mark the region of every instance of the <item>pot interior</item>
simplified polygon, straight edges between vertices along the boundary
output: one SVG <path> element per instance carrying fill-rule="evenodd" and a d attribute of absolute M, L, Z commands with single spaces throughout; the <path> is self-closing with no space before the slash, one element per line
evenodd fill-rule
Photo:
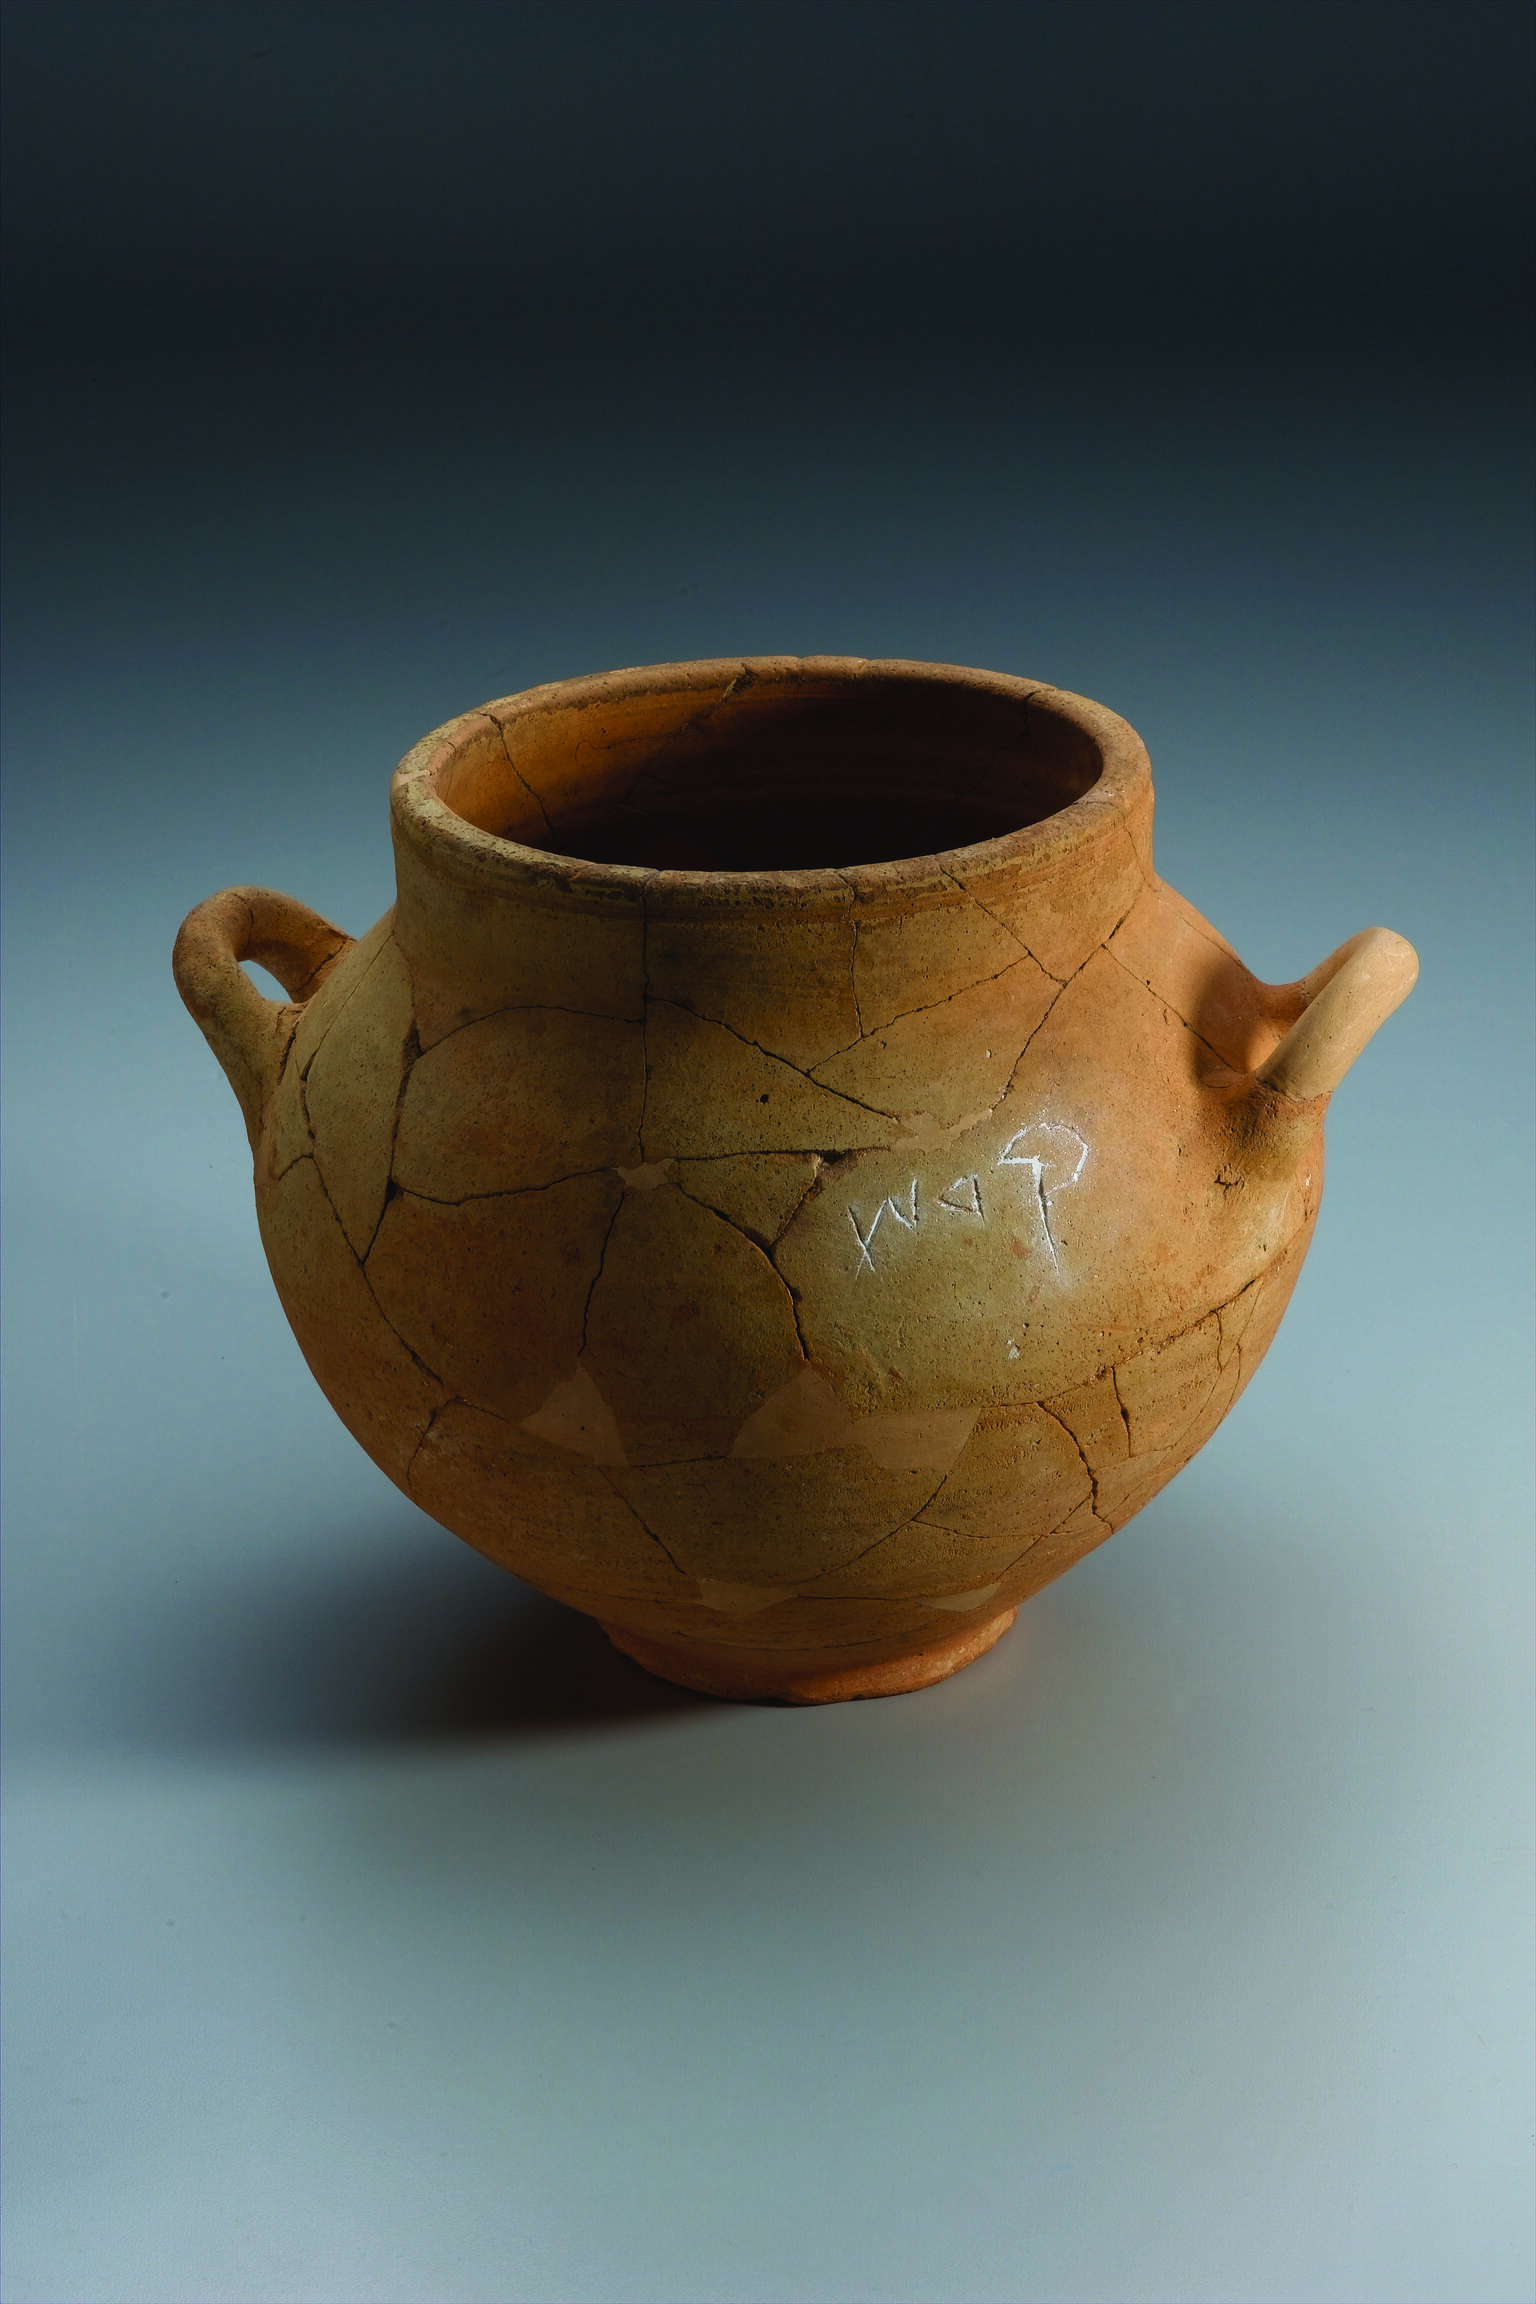
<path fill-rule="evenodd" d="M 725 872 L 835 868 L 887 862 L 966 847 L 1035 824 L 1078 799 L 1102 774 L 1103 758 L 1089 734 L 1042 698 L 915 670 L 800 677 L 723 665 L 718 689 L 638 687 L 626 694 L 609 682 L 580 683 L 498 709 L 504 745 L 469 745 L 438 780 L 439 797 L 479 829 L 546 851 L 596 863 Z"/>

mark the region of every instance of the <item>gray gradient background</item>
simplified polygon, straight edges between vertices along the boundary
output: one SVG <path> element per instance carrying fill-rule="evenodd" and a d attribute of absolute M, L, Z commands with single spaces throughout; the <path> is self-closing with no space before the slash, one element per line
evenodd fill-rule
<path fill-rule="evenodd" d="M 7 2304 L 510 2304 L 547 2299 L 911 2304 L 1120 2299 L 1518 2300 L 1531 2294 L 1530 891 L 1526 193 L 1531 12 L 1522 5 L 521 6 L 10 4 L 7 35 L 11 332 L 5 912 Z M 1159 866 L 1269 978 L 1290 979 L 1374 920 L 1416 941 L 1423 980 L 1338 1095 L 1319 1238 L 1269 1362 L 1195 1466 L 965 1676 L 916 1697 L 807 1712 L 722 1706 L 667 1689 L 428 1523 L 368 1465 L 308 1378 L 261 1263 L 239 1114 L 168 978 L 176 923 L 221 884 L 270 882 L 360 932 L 391 900 L 386 776 L 421 731 L 490 695 L 588 669 L 696 655 L 831 649 L 1022 670 L 1104 700 L 1146 736 L 1159 786 Z"/>

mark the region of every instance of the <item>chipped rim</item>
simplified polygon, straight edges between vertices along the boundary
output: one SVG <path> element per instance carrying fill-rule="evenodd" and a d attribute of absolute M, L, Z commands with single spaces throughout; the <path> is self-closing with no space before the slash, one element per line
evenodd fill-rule
<path fill-rule="evenodd" d="M 1124 719 L 1088 698 L 1020 676 L 915 660 L 776 656 L 697 660 L 616 670 L 537 686 L 457 715 L 422 738 L 397 766 L 391 782 L 390 806 L 396 846 L 410 852 L 433 875 L 469 887 L 549 901 L 561 895 L 589 907 L 647 905 L 652 912 L 694 914 L 764 907 L 817 912 L 929 891 L 960 901 L 967 887 L 1005 874 L 1010 881 L 1058 866 L 1071 854 L 1099 841 L 1151 794 L 1151 768 L 1143 741 Z M 802 681 L 939 681 L 1039 706 L 1087 734 L 1101 755 L 1101 774 L 1087 791 L 1058 811 L 1009 833 L 942 852 L 867 864 L 783 870 L 719 871 L 591 862 L 483 831 L 438 797 L 438 779 L 455 754 L 490 724 L 506 729 L 529 710 L 590 705 L 649 692 L 717 691 L 744 672 L 786 686 Z"/>

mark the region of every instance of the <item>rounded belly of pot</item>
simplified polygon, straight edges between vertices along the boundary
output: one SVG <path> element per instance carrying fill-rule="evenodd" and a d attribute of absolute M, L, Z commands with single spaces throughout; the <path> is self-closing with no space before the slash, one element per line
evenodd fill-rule
<path fill-rule="evenodd" d="M 638 1021 L 513 1010 L 469 1020 L 421 1048 L 408 974 L 384 925 L 284 1075 L 258 1174 L 262 1235 L 285 1308 L 315 1375 L 350 1430 L 409 1495 L 459 1535 L 557 1597 L 640 1633 L 791 1650 L 896 1654 L 1016 1603 L 1126 1521 L 1213 1431 L 1268 1343 L 1305 1250 L 1321 1184 L 1320 1145 L 1295 1177 L 1265 1188 L 1231 1177 L 1194 1119 L 1185 1035 L 1140 1062 L 1137 1087 L 1090 1001 L 1065 999 L 986 1109 L 956 1114 L 863 1112 L 842 1131 L 871 1141 L 814 1144 L 699 1063 L 692 1096 L 656 1113 L 656 1036 Z"/>

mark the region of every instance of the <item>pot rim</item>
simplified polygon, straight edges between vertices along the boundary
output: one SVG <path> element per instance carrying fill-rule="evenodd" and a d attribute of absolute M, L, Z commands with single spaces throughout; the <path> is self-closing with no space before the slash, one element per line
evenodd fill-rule
<path fill-rule="evenodd" d="M 654 914 L 693 915 L 763 908 L 832 913 L 893 896 L 909 899 L 927 889 L 958 900 L 970 889 L 1003 875 L 1012 883 L 1052 871 L 1137 813 L 1151 797 L 1151 766 L 1142 740 L 1125 720 L 1087 697 L 1021 676 L 920 660 L 774 656 L 707 659 L 627 668 L 539 685 L 458 714 L 424 736 L 399 763 L 390 785 L 394 839 L 434 875 L 480 890 L 548 902 L 561 896 L 587 906 L 644 906 Z M 764 683 L 941 681 L 957 688 L 1009 697 L 1086 734 L 1101 758 L 1100 774 L 1086 791 L 1054 813 L 1000 836 L 933 854 L 841 867 L 736 871 L 670 868 L 583 860 L 483 830 L 443 801 L 437 787 L 456 756 L 534 709 L 589 706 L 647 693 L 720 692 L 745 676 Z"/>

